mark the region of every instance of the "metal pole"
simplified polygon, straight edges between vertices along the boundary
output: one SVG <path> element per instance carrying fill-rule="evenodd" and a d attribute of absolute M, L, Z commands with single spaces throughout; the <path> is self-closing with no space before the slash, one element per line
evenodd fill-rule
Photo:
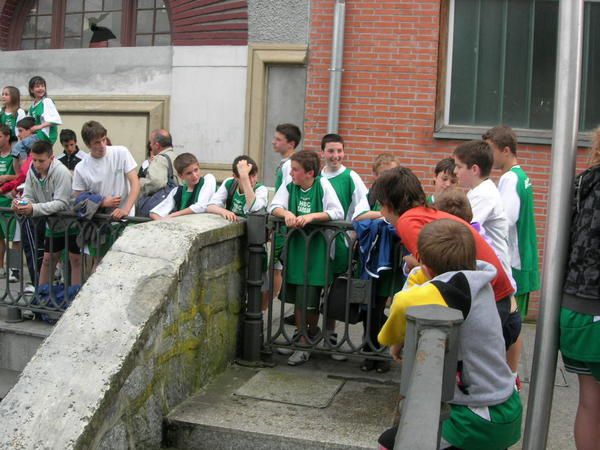
<path fill-rule="evenodd" d="M 560 0 L 559 7 L 558 43 L 553 130 L 551 174 L 550 178 L 549 209 L 546 230 L 540 312 L 536 334 L 531 383 L 530 387 L 523 445 L 523 450 L 540 450 L 546 448 L 557 359 L 559 324 L 559 317 L 566 260 L 568 251 L 573 179 L 575 168 L 579 110 L 584 0 Z"/>
<path fill-rule="evenodd" d="M 328 109 L 328 123 L 327 127 L 328 133 L 337 133 L 339 125 L 339 111 L 343 65 L 344 35 L 345 13 L 345 0 L 337 0 L 335 5 L 331 63 L 330 72 L 329 100 Z"/>

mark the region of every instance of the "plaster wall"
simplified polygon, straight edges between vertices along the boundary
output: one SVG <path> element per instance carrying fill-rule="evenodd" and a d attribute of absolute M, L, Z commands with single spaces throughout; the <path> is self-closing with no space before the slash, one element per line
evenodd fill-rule
<path fill-rule="evenodd" d="M 247 55 L 247 46 L 179 46 L 175 47 L 155 47 L 41 50 L 6 52 L 1 53 L 0 77 L 5 85 L 16 85 L 22 93 L 22 106 L 29 107 L 30 99 L 28 95 L 27 82 L 33 75 L 40 75 L 46 78 L 49 96 L 89 95 L 94 96 L 127 95 L 165 95 L 170 97 L 170 113 L 167 125 L 173 136 L 176 152 L 192 152 L 204 163 L 229 165 L 235 156 L 243 153 Z M 134 147 L 144 149 L 146 139 L 138 139 Z M 98 120 L 102 121 L 102 111 L 98 111 Z M 118 117 L 114 110 L 111 115 Z M 151 130 L 143 130 L 144 135 Z"/>
<path fill-rule="evenodd" d="M 309 20 L 310 0 L 278 0 L 275 2 L 271 0 L 254 0 L 248 2 L 248 41 L 254 43 L 283 43 L 308 44 L 309 26 Z"/>

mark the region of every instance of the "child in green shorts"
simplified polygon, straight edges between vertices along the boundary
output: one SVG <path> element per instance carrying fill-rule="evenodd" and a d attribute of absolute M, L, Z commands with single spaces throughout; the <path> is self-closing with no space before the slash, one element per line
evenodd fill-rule
<path fill-rule="evenodd" d="M 441 431 L 442 441 L 440 448 L 503 450 L 519 441 L 521 434 L 522 406 L 518 392 L 514 388 L 514 381 L 506 359 L 501 325 L 490 283 L 496 275 L 496 270 L 491 264 L 476 260 L 475 240 L 467 225 L 450 219 L 441 219 L 429 223 L 423 227 L 418 237 L 417 247 L 422 269 L 431 280 L 421 285 L 414 286 L 395 295 L 388 319 L 378 336 L 381 344 L 390 346 L 390 353 L 394 359 L 399 360 L 406 329 L 406 312 L 409 307 L 431 304 L 455 308 L 463 313 L 464 321 L 460 326 L 458 342 L 458 353 L 459 357 L 454 395 L 450 403 L 451 410 L 449 418 L 443 422 Z M 394 432 L 387 431 L 380 439 L 381 447 L 392 449 Z"/>
<path fill-rule="evenodd" d="M 307 343 L 307 337 L 311 338 L 317 335 L 318 311 L 321 290 L 330 280 L 333 273 L 330 266 L 327 271 L 328 250 L 323 235 L 316 234 L 310 241 L 308 251 L 301 231 L 293 230 L 303 228 L 313 222 L 333 220 L 341 220 L 344 215 L 342 206 L 330 182 L 319 175 L 320 169 L 319 157 L 317 153 L 305 150 L 291 155 L 291 172 L 292 182 L 281 186 L 275 195 L 268 211 L 275 216 L 283 218 L 287 227 L 291 229 L 288 233 L 288 244 L 285 264 L 286 270 L 286 278 L 285 301 L 295 304 L 295 321 L 301 332 L 300 342 Z M 295 351 L 288 360 L 288 364 L 293 365 L 301 364 L 308 360 L 310 355 L 309 351 Z"/>
<path fill-rule="evenodd" d="M 13 164 L 14 159 L 11 155 L 11 128 L 7 125 L 0 125 L 0 185 L 13 180 L 16 176 Z M 0 216 L 0 278 L 6 277 L 6 272 L 4 266 L 4 258 L 6 250 L 6 246 L 5 242 L 12 241 L 15 234 L 15 220 L 12 213 L 2 213 Z M 11 198 L 7 195 L 2 194 L 0 197 L 0 207 L 11 207 Z"/>

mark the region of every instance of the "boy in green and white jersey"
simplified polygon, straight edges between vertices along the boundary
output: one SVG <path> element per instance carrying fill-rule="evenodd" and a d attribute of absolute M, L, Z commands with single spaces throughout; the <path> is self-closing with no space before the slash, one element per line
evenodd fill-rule
<path fill-rule="evenodd" d="M 502 174 L 498 186 L 508 221 L 508 244 L 512 275 L 516 285 L 515 299 L 523 321 L 527 316 L 530 292 L 540 289 L 540 281 L 536 227 L 535 223 L 533 189 L 529 178 L 518 163 L 516 152 L 517 148 L 517 140 L 516 135 L 510 127 L 501 125 L 488 130 L 482 137 L 492 148 L 494 161 L 493 167 L 500 170 Z M 509 364 L 513 368 L 517 366 L 522 352 L 523 341 L 520 336 L 507 354 Z M 520 380 L 517 375 L 516 384 L 520 389 Z"/>
<path fill-rule="evenodd" d="M 341 220 L 344 216 L 344 210 L 331 184 L 326 178 L 319 176 L 320 168 L 319 155 L 314 152 L 305 150 L 291 155 L 291 172 L 292 182 L 286 185 L 282 184 L 275 195 L 268 211 L 275 216 L 283 218 L 288 228 L 303 228 L 312 222 L 334 220 Z M 309 243 L 307 252 L 305 241 L 301 233 L 293 230 L 288 233 L 288 244 L 286 260 L 286 277 L 285 302 L 295 303 L 295 321 L 300 330 L 300 341 L 304 342 L 317 335 L 318 311 L 321 291 L 330 281 L 326 276 L 326 267 L 329 256 L 325 240 L 319 232 L 313 236 Z M 310 352 L 297 350 L 288 358 L 288 364 L 293 365 L 301 364 L 308 360 Z"/>
<path fill-rule="evenodd" d="M 210 200 L 214 194 L 216 189 L 216 179 L 211 173 L 202 176 L 199 163 L 195 155 L 188 153 L 182 153 L 175 158 L 173 165 L 177 173 L 183 184 L 172 189 L 165 199 L 150 211 L 150 217 L 154 220 L 161 220 L 191 214 L 203 213 L 207 211 L 207 207 Z"/>
<path fill-rule="evenodd" d="M 494 168 L 499 169 L 502 173 L 498 186 L 504 205 L 509 224 L 508 240 L 512 274 L 518 287 L 515 295 L 521 316 L 525 319 L 528 309 L 529 293 L 538 290 L 540 286 L 537 239 L 534 211 L 534 202 L 532 185 L 530 179 L 518 163 L 516 151 L 517 147 L 516 135 L 510 127 L 504 126 L 497 126 L 487 131 L 483 136 L 493 150 L 494 160 Z"/>
<path fill-rule="evenodd" d="M 208 205 L 206 212 L 220 215 L 226 219 L 233 222 L 237 221 L 241 218 L 245 218 L 249 213 L 259 211 L 267 207 L 268 199 L 268 191 L 266 187 L 257 182 L 258 166 L 252 158 L 243 155 L 235 158 L 232 165 L 233 177 L 226 179 L 212 197 Z"/>
<path fill-rule="evenodd" d="M 294 153 L 301 141 L 302 135 L 300 128 L 294 124 L 288 123 L 283 123 L 276 126 L 272 142 L 273 150 L 281 156 L 281 160 L 275 172 L 275 192 L 277 192 L 281 185 L 286 185 L 291 182 L 291 162 L 290 158 Z M 273 296 L 277 297 L 280 292 L 282 284 L 282 275 L 283 265 L 280 257 L 284 246 L 286 229 L 282 226 L 279 233 L 275 234 L 273 239 L 274 265 Z M 294 324 L 294 316 L 292 315 L 285 318 L 285 323 L 292 325 Z"/>
<path fill-rule="evenodd" d="M 340 135 L 332 133 L 324 136 L 321 141 L 321 155 L 325 163 L 322 172 L 322 176 L 330 181 L 344 210 L 344 221 L 361 220 L 361 215 L 370 212 L 370 208 L 367 197 L 368 189 L 358 174 L 354 171 L 343 166 L 344 152 L 344 141 Z M 343 233 L 336 236 L 335 249 L 335 256 L 332 268 L 335 275 L 346 273 L 348 269 L 348 260 L 349 254 L 348 241 Z M 330 344 L 335 347 L 337 343 L 337 334 L 335 330 L 335 320 L 328 319 L 326 325 Z M 347 359 L 343 356 L 333 354 L 332 358 L 339 360 Z"/>

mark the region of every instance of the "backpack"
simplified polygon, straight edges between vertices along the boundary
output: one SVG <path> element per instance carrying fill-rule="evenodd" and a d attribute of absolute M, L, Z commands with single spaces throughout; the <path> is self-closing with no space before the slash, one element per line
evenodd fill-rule
<path fill-rule="evenodd" d="M 169 194 L 172 190 L 178 186 L 178 183 L 174 176 L 173 167 L 170 157 L 166 155 L 162 154 L 161 156 L 167 159 L 168 164 L 167 179 L 167 185 L 150 195 L 140 196 L 136 203 L 136 216 L 141 217 L 149 217 L 150 211 L 163 201 Z"/>

